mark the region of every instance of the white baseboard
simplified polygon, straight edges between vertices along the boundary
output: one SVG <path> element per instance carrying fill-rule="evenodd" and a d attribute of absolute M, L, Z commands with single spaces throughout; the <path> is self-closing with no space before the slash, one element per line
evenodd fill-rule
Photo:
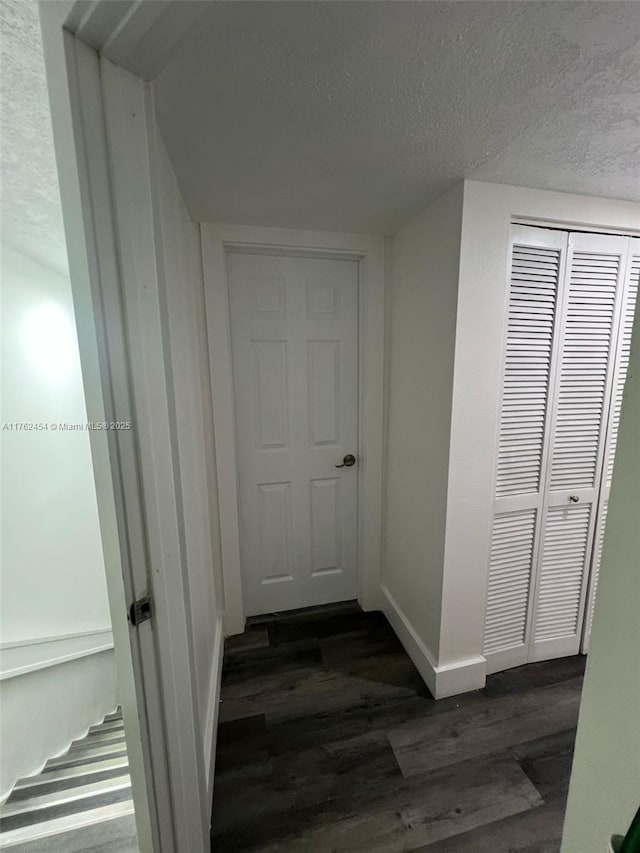
<path fill-rule="evenodd" d="M 482 655 L 453 663 L 440 665 L 437 669 L 436 680 L 437 689 L 436 698 L 442 698 L 484 688 L 486 683 L 487 667 L 486 660 Z"/>
<path fill-rule="evenodd" d="M 224 635 L 227 637 L 235 636 L 244 633 L 246 626 L 246 621 L 243 613 L 230 613 L 226 612 L 223 617 L 223 623 Z"/>
<path fill-rule="evenodd" d="M 448 664 L 437 664 L 432 654 L 420 637 L 404 612 L 386 586 L 381 584 L 382 608 L 384 613 L 433 696 L 438 699 L 483 688 L 485 684 L 487 663 L 483 655 Z"/>
<path fill-rule="evenodd" d="M 358 603 L 363 611 L 368 612 L 383 610 L 383 597 L 379 587 L 378 590 L 374 593 L 370 590 L 364 593 L 358 599 Z"/>
<path fill-rule="evenodd" d="M 436 697 L 436 683 L 437 665 L 433 657 L 386 586 L 382 583 L 381 587 L 382 599 L 382 610 L 432 694 Z"/>
<path fill-rule="evenodd" d="M 219 615 L 217 619 L 213 646 L 212 669 L 210 684 L 210 689 L 207 706 L 207 714 L 204 731 L 204 747 L 205 751 L 207 794 L 208 803 L 212 802 L 215 771 L 215 760 L 217 733 L 220 699 L 220 689 L 224 649 L 224 641 L 225 637 L 223 616 Z"/>

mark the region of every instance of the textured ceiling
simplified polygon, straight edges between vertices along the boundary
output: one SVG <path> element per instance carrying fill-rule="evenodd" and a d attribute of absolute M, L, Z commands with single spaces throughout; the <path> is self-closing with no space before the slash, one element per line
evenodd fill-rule
<path fill-rule="evenodd" d="M 640 5 L 636 2 L 408 2 L 220 2 L 198 3 L 201 17 L 155 85 L 159 120 L 193 219 L 381 233 L 392 233 L 457 179 L 468 177 L 640 201 Z M 25 0 L 4 0 L 0 3 L 1 201 L 2 239 L 61 271 L 67 264 L 36 3 Z"/>
<path fill-rule="evenodd" d="M 640 5 L 636 2 L 483 2 L 398 2 L 212 2 L 155 83 L 158 117 L 188 207 L 193 219 L 391 234 L 457 179 L 468 177 L 640 201 Z"/>

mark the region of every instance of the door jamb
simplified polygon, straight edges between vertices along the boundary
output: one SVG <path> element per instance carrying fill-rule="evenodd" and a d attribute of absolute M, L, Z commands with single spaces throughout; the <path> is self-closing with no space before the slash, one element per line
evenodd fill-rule
<path fill-rule="evenodd" d="M 98 422 L 147 422 L 152 412 L 141 397 L 140 387 L 155 400 L 153 427 L 147 430 L 144 454 L 135 429 L 90 431 L 101 528 L 111 563 L 108 582 L 119 678 L 130 685 L 136 701 L 123 708 L 131 764 L 144 771 L 132 775 L 138 839 L 141 852 L 174 853 L 187 847 L 194 853 L 209 849 L 207 787 L 191 776 L 191 726 L 179 726 L 166 701 L 167 693 L 187 704 L 193 700 L 180 689 L 191 676 L 174 664 L 186 642 L 184 624 L 171 596 L 184 565 L 173 455 L 165 451 L 175 440 L 168 394 L 168 369 L 165 359 L 166 342 L 161 333 L 159 295 L 161 271 L 155 265 L 155 234 L 150 210 L 136 207 L 137 200 L 119 192 L 114 179 L 105 110 L 104 65 L 97 52 L 65 28 L 59 3 L 42 3 L 41 16 L 56 154 L 89 419 Z M 148 233 L 135 247 L 145 255 L 146 287 L 123 275 L 122 246 L 116 201 L 132 205 L 122 218 L 142 219 Z M 128 626 L 126 604 L 147 591 L 153 568 L 154 619 L 134 629 Z M 127 75 L 140 87 L 138 121 L 149 120 L 145 106 L 150 104 L 143 82 L 114 65 L 113 69 Z M 132 192 L 147 180 L 146 190 L 152 192 L 151 148 L 144 148 L 145 167 Z M 143 330 L 136 354 L 132 352 L 131 324 Z M 198 813 L 189 837 L 180 831 L 194 811 Z M 152 358 L 138 359 L 140 347 L 155 351 Z M 134 157 L 141 155 L 131 135 L 127 144 Z M 188 785 L 196 786 L 196 796 L 186 803 Z M 173 572 L 175 585 L 169 590 L 163 580 Z M 139 312 L 144 297 L 148 310 L 142 323 Z M 151 565 L 153 553 L 163 556 Z"/>
<path fill-rule="evenodd" d="M 211 381 L 214 415 L 215 448 L 220 504 L 220 517 L 225 609 L 225 629 L 227 634 L 242 633 L 245 622 L 241 584 L 234 392 L 232 375 L 231 338 L 226 256 L 230 251 L 272 254 L 286 253 L 309 257 L 357 260 L 359 267 L 359 397 L 358 404 L 359 454 L 357 565 L 358 600 L 365 611 L 379 608 L 382 513 L 384 343 L 384 238 L 349 234 L 201 223 L 204 278 Z"/>
<path fill-rule="evenodd" d="M 132 403 L 128 382 L 120 381 L 127 369 L 123 361 L 116 318 L 121 314 L 121 298 L 113 233 L 106 156 L 106 137 L 102 117 L 102 98 L 98 54 L 64 28 L 57 4 L 42 4 L 40 11 L 56 157 L 88 418 L 96 422 L 131 421 Z M 122 705 L 130 761 L 138 843 L 142 851 L 175 851 L 169 780 L 164 767 L 165 733 L 159 714 L 159 672 L 150 624 L 133 631 L 128 624 L 126 604 L 137 596 L 135 565 L 145 557 L 143 510 L 138 474 L 126 460 L 138 457 L 129 431 L 91 430 L 90 438 L 119 683 L 124 686 Z M 133 771 L 144 767 L 144 776 Z"/>

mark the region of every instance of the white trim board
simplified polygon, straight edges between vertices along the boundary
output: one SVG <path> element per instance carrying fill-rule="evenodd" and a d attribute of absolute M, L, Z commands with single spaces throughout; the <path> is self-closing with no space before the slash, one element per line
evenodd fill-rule
<path fill-rule="evenodd" d="M 483 688 L 486 682 L 487 666 L 486 659 L 481 655 L 439 666 L 431 653 L 417 633 L 404 612 L 386 586 L 381 585 L 382 610 L 435 699 L 440 699 L 470 691 Z"/>
<path fill-rule="evenodd" d="M 123 302 L 115 236 L 109 159 L 104 122 L 104 102 L 99 56 L 63 27 L 70 3 L 50 3 L 39 6 L 58 173 L 88 417 L 96 421 L 133 421 L 129 368 L 122 331 Z M 172 850 L 171 795 L 166 771 L 164 726 L 160 714 L 156 646 L 148 625 L 138 632 L 129 630 L 126 605 L 144 589 L 140 576 L 146 573 L 146 537 L 139 477 L 139 456 L 129 431 L 92 431 L 91 446 L 118 675 L 118 688 L 127 736 L 139 850 Z"/>
<path fill-rule="evenodd" d="M 95 421 L 132 421 L 135 429 L 91 434 L 122 706 L 129 752 L 139 848 L 156 853 L 209 851 L 210 804 L 205 801 L 204 764 L 195 709 L 186 596 L 186 568 L 179 488 L 176 482 L 176 443 L 169 343 L 166 332 L 164 261 L 159 240 L 154 119 L 148 85 L 99 56 L 60 25 L 56 3 L 41 6 L 56 148 L 88 414 Z M 154 618 L 132 631 L 127 621 L 127 604 L 148 591 L 152 586 Z"/>
<path fill-rule="evenodd" d="M 204 729 L 204 739 L 205 773 L 207 789 L 207 802 L 212 803 L 213 797 L 217 735 L 220 701 L 220 692 L 224 651 L 224 621 L 222 615 L 219 615 L 217 620 L 214 643 L 213 662 L 210 687 L 207 705 L 207 714 Z"/>
<path fill-rule="evenodd" d="M 123 714 L 128 744 L 140 850 L 167 853 L 209 851 L 210 810 L 205 782 L 203 744 L 195 686 L 188 565 L 180 472 L 181 439 L 176 416 L 173 356 L 167 318 L 167 263 L 162 216 L 159 148 L 150 87 L 106 58 L 101 48 L 107 45 L 140 58 L 139 39 L 158 17 L 156 9 L 113 10 L 101 0 L 97 11 L 82 2 L 42 4 L 41 14 L 58 168 L 88 413 L 94 421 L 132 421 L 133 430 L 95 433 L 91 437 Z M 153 597 L 153 618 L 132 631 L 127 620 L 128 603 L 149 591 Z M 164 46 L 169 47 L 177 31 L 163 13 Z M 70 10 L 81 14 L 81 39 L 70 34 L 80 23 L 65 19 Z M 199 271 L 200 253 L 196 245 L 192 258 Z M 183 4 L 168 2 L 166 12 Z M 95 51 L 80 39 L 92 41 Z"/>
<path fill-rule="evenodd" d="M 20 640 L 8 641 L 0 643 L 0 652 L 8 649 L 61 641 L 85 637 L 92 637 L 107 634 L 112 634 L 112 630 L 109 626 L 104 628 L 80 631 L 55 635 L 50 635 L 39 637 L 34 637 Z"/>
<path fill-rule="evenodd" d="M 179 0 L 164 0 L 160 3 L 146 2 L 113 3 L 109 0 L 87 3 L 83 0 L 69 1 L 70 10 L 66 23 L 66 28 L 102 56 L 147 82 L 155 79 L 171 60 L 181 40 L 189 29 L 194 26 L 206 10 L 206 3 L 184 3 Z"/>
<path fill-rule="evenodd" d="M 159 670 L 159 696 L 152 710 L 163 714 L 164 750 L 157 757 L 167 771 L 169 802 L 160 817 L 174 824 L 157 846 L 160 851 L 208 851 L 210 804 L 205 801 L 204 762 L 196 690 L 189 577 L 180 463 L 180 435 L 176 422 L 173 378 L 174 364 L 167 318 L 168 265 L 163 250 L 160 198 L 160 165 L 157 148 L 157 128 L 150 88 L 130 73 L 103 59 L 101 65 L 105 120 L 109 145 L 117 245 L 122 285 L 124 332 L 131 369 L 131 382 L 135 411 L 133 435 L 139 460 L 147 548 L 139 582 L 153 595 L 153 617 L 136 631 L 154 642 Z"/>
<path fill-rule="evenodd" d="M 77 659 L 113 649 L 114 645 L 111 629 L 97 631 L 78 633 L 5 644 L 0 647 L 0 681 L 19 676 L 45 668 L 58 665 Z"/>
<path fill-rule="evenodd" d="M 542 228 L 546 228 L 568 232 L 578 233 L 601 234 L 619 236 L 628 236 L 637 237 L 640 233 L 640 228 L 628 227 L 610 227 L 595 225 L 590 225 L 583 222 L 563 222 L 552 219 L 517 216 L 512 216 L 512 225 L 521 225 Z"/>
<path fill-rule="evenodd" d="M 360 297 L 359 318 L 359 497 L 358 548 L 358 600 L 365 611 L 379 607 L 382 500 L 384 338 L 384 238 L 360 235 L 201 223 L 208 335 L 220 511 L 225 608 L 225 630 L 227 634 L 242 633 L 244 625 L 240 564 L 238 498 L 230 328 L 226 265 L 226 254 L 230 252 L 282 253 L 358 260 L 359 266 Z"/>

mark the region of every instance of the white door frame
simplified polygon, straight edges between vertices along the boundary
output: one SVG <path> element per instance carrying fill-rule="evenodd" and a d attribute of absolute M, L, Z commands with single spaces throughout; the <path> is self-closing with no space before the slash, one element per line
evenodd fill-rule
<path fill-rule="evenodd" d="M 384 238 L 335 233 L 201 223 L 209 352 L 220 511 L 226 634 L 235 634 L 244 631 L 245 618 L 242 598 L 234 394 L 232 373 L 231 334 L 226 257 L 229 252 L 288 254 L 311 257 L 356 260 L 359 266 L 359 397 L 358 414 L 359 430 L 357 572 L 359 602 L 365 611 L 379 608 L 382 513 L 384 348 Z"/>
<path fill-rule="evenodd" d="M 188 583 L 177 469 L 178 447 L 172 408 L 168 344 L 164 328 L 163 273 L 154 216 L 153 114 L 147 86 L 140 79 L 109 62 L 63 26 L 71 4 L 42 3 L 41 19 L 57 161 L 88 416 L 90 421 L 132 422 L 133 429 L 90 432 L 119 680 L 130 763 L 140 853 L 206 853 L 210 850 L 209 827 L 210 807 L 203 755 L 195 755 L 195 693 L 190 661 L 187 605 L 183 587 Z M 153 619 L 134 628 L 128 624 L 127 607 L 131 601 L 152 590 Z M 126 165 L 115 172 L 110 144 L 115 136 Z"/>
<path fill-rule="evenodd" d="M 115 278 L 115 253 L 109 220 L 108 183 L 104 180 L 105 152 L 104 128 L 100 119 L 101 101 L 97 55 L 60 26 L 54 3 L 41 7 L 43 35 L 60 188 L 67 238 L 67 247 L 88 418 L 92 421 L 126 421 L 131 419 L 131 399 L 127 388 L 115 380 L 126 370 L 109 321 L 121 311 L 121 298 L 117 288 L 107 287 Z M 165 831 L 173 836 L 170 820 L 162 819 L 156 806 L 162 806 L 169 779 L 162 779 L 161 766 L 152 767 L 151 755 L 164 750 L 164 732 L 155 730 L 147 711 L 157 687 L 152 676 L 158 675 L 153 664 L 144 684 L 142 676 L 153 640 L 148 625 L 131 631 L 126 616 L 127 603 L 137 596 L 133 565 L 144 558 L 145 551 L 138 480 L 127 461 L 136 451 L 125 432 L 90 431 L 90 438 L 120 691 L 127 739 L 140 851 L 173 851 L 172 845 L 160 842 Z M 85 128 L 89 117 L 84 109 L 94 103 L 95 134 L 91 154 Z M 94 206 L 101 197 L 108 217 L 96 220 Z"/>

